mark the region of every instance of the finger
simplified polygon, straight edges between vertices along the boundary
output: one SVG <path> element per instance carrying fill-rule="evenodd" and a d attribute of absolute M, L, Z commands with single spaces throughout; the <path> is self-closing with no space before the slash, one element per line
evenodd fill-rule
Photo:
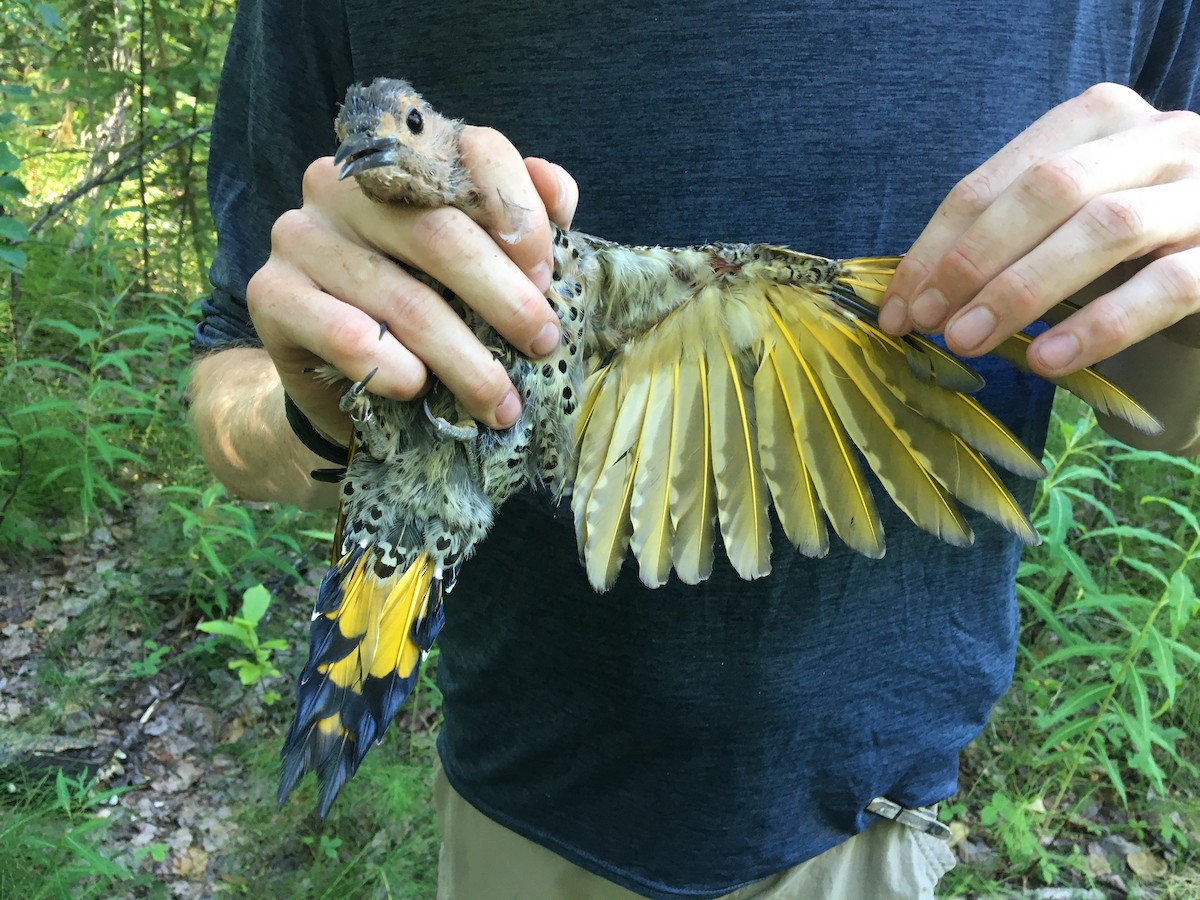
<path fill-rule="evenodd" d="M 1064 298 L 1075 294 L 1123 261 L 1140 257 L 1158 247 L 1200 237 L 1200 187 L 1191 180 L 1099 195 L 1086 203 L 1080 211 L 1014 263 L 991 279 L 947 324 L 946 336 L 949 349 L 964 355 L 976 355 L 990 351 L 1005 338 L 1041 317 Z"/>
<path fill-rule="evenodd" d="M 388 234 L 366 235 L 390 255 L 404 260 L 450 289 L 501 333 L 514 346 L 533 356 L 545 355 L 558 345 L 560 334 L 558 319 L 543 295 L 490 236 L 462 212 L 449 208 L 422 210 L 402 207 L 388 211 L 396 220 Z"/>
<path fill-rule="evenodd" d="M 1133 91 L 1120 85 L 1106 84 L 1096 86 L 1049 111 L 977 169 L 961 180 L 939 206 L 928 224 L 900 263 L 884 297 L 880 317 L 881 326 L 894 333 L 909 331 L 915 324 L 909 313 L 910 305 L 939 262 L 951 249 L 963 234 L 1012 184 L 1021 174 L 1046 157 L 1129 127 L 1154 114 L 1154 109 Z"/>
<path fill-rule="evenodd" d="M 1130 189 L 1174 180 L 1182 171 L 1180 145 L 1171 132 L 1179 130 L 1157 121 L 1051 155 L 1030 167 L 971 224 L 920 285 L 909 312 L 914 324 L 925 330 L 941 329 L 948 317 L 960 309 L 1011 262 L 1024 256 L 1080 211 L 1089 211 L 1069 232 L 1080 241 L 1058 248 L 1072 251 L 1071 261 L 1078 252 L 1089 252 L 1082 244 L 1090 244 L 1109 255 L 1108 266 L 1087 274 L 1094 276 L 1146 246 L 1127 246 L 1177 218 L 1168 205 L 1149 203 L 1146 212 L 1151 220 L 1143 225 L 1121 220 L 1122 215 L 1136 215 L 1136 209 L 1120 196 Z"/>
<path fill-rule="evenodd" d="M 393 336 L 381 329 L 379 322 L 369 314 L 331 296 L 313 284 L 299 271 L 282 264 L 270 263 L 252 277 L 248 290 L 248 304 L 258 333 L 282 376 L 298 376 L 317 365 L 329 363 L 351 380 L 359 380 L 374 368 L 378 370 L 372 381 L 372 391 L 382 395 L 405 399 L 418 395 L 425 387 L 428 375 L 425 365 Z"/>
<path fill-rule="evenodd" d="M 576 182 L 561 166 L 536 157 L 530 157 L 525 160 L 526 166 L 533 184 L 546 208 L 551 221 L 563 229 L 569 229 L 577 207 L 579 194 Z"/>
<path fill-rule="evenodd" d="M 425 366 L 456 395 L 473 416 L 493 428 L 508 428 L 520 414 L 520 403 L 504 368 L 441 295 L 387 258 L 339 235 L 316 228 L 298 229 L 290 237 L 290 248 L 300 258 L 333 258 L 340 264 L 323 268 L 317 278 L 325 294 L 345 300 L 331 309 L 326 304 L 298 309 L 282 327 L 290 340 L 308 348 L 355 380 L 379 364 L 381 370 L 372 380 L 372 392 L 409 400 L 423 387 Z M 385 378 L 381 358 L 399 346 L 423 363 L 421 381 L 414 378 L 398 383 Z"/>
<path fill-rule="evenodd" d="M 366 198 L 355 184 L 339 181 L 330 157 L 310 164 L 304 178 L 305 210 L 328 221 L 331 230 L 375 248 L 390 257 L 403 260 L 449 287 L 492 325 L 515 347 L 527 355 L 543 356 L 557 346 L 560 336 L 558 319 L 541 292 L 480 226 L 456 208 L 427 209 L 376 203 Z M 330 268 L 339 262 L 316 247 L 310 266 Z"/>
<path fill-rule="evenodd" d="M 481 209 L 473 216 L 503 248 L 506 253 L 540 290 L 544 294 L 551 285 L 552 259 L 551 232 L 546 208 L 518 151 L 501 133 L 490 128 L 464 126 L 460 142 L 462 161 L 481 198 Z"/>
<path fill-rule="evenodd" d="M 1200 248 L 1191 248 L 1153 261 L 1121 286 L 1094 301 L 1036 339 L 1029 348 L 1027 359 L 1036 373 L 1052 376 L 1069 373 L 1108 358 L 1156 333 L 1169 329 L 1200 312 Z"/>

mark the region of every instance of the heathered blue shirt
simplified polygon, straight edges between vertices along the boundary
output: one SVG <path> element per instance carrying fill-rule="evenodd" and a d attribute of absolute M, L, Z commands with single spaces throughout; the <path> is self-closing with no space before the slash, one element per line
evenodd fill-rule
<path fill-rule="evenodd" d="M 582 194 L 575 227 L 624 243 L 679 245 L 717 240 L 773 242 L 836 257 L 903 252 L 953 185 L 1046 110 L 1100 80 L 1128 83 L 1161 108 L 1197 108 L 1200 5 L 1167 0 L 814 2 L 799 4 L 697 2 L 389 4 L 241 0 L 211 142 L 210 192 L 220 240 L 212 271 L 215 290 L 195 337 L 200 348 L 254 339 L 243 301 L 247 279 L 267 259 L 272 220 L 298 202 L 306 163 L 335 149 L 331 124 L 348 84 L 384 75 L 407 77 L 441 112 L 502 130 L 523 153 L 558 161 L 576 177 Z M 712 579 L 697 587 L 644 588 L 630 565 L 610 593 L 592 593 L 579 566 L 569 514 L 532 495 L 510 501 L 448 601 L 439 677 L 446 701 L 440 750 L 449 780 L 471 803 L 496 821 L 647 897 L 714 897 L 821 853 L 872 823 L 863 805 L 879 794 L 913 807 L 941 800 L 955 791 L 958 751 L 976 735 L 1011 677 L 1017 630 L 1014 579 L 1020 546 L 976 515 L 976 546 L 955 550 L 918 531 L 877 491 L 887 532 L 887 556 L 872 562 L 835 543 L 825 560 L 801 558 L 777 531 L 771 577 L 742 583 L 720 556 Z M 1053 390 L 998 363 L 981 363 L 984 401 L 1030 446 L 1042 444 Z"/>

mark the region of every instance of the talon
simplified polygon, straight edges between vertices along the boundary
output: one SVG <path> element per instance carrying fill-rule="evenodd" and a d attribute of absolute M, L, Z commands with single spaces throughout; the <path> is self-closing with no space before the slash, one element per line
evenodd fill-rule
<path fill-rule="evenodd" d="M 388 330 L 388 325 L 386 321 L 380 319 L 379 323 L 380 329 L 378 337 L 381 341 Z"/>
<path fill-rule="evenodd" d="M 373 414 L 368 397 L 366 395 L 366 385 L 377 372 L 379 368 L 374 368 L 363 379 L 353 384 L 341 400 L 339 407 L 345 412 L 349 413 L 353 421 L 361 425 L 369 422 L 373 419 Z"/>
<path fill-rule="evenodd" d="M 426 398 L 423 402 L 424 411 L 434 430 L 435 435 L 439 441 L 453 440 L 466 443 L 474 441 L 478 435 L 478 425 L 469 418 L 465 420 L 467 424 L 452 424 L 444 418 L 433 414 Z"/>

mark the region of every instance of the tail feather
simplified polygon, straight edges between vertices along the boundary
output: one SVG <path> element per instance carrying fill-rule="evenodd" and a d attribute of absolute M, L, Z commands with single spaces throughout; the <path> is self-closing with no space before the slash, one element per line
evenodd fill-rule
<path fill-rule="evenodd" d="M 442 603 L 444 581 L 428 555 L 423 554 L 404 570 L 377 569 L 374 552 L 356 547 L 335 563 L 321 584 L 310 630 L 310 656 L 298 680 L 296 716 L 283 743 L 279 803 L 283 803 L 307 771 L 315 771 L 321 787 L 317 813 L 324 818 L 344 783 L 352 777 L 370 748 L 382 735 L 416 685 L 420 661 L 431 647 L 444 619 Z"/>

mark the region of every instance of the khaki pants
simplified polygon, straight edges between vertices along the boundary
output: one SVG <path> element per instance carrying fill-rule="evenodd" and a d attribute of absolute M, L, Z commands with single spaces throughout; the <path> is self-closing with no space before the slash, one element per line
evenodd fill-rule
<path fill-rule="evenodd" d="M 549 850 L 490 820 L 464 800 L 450 785 L 439 764 L 433 789 L 442 831 L 437 900 L 636 900 L 638 895 L 580 867 Z M 820 856 L 727 895 L 728 900 L 918 900 L 934 897 L 935 884 L 954 864 L 954 854 L 941 840 L 886 819 Z"/>

